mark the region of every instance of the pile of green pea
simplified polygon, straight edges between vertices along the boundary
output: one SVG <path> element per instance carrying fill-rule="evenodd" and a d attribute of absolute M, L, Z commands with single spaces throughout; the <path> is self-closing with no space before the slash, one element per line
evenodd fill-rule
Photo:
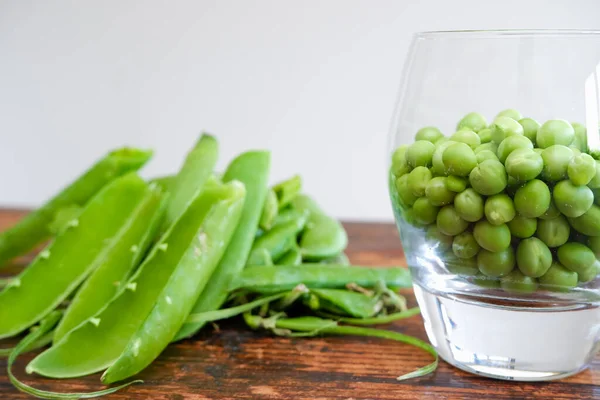
<path fill-rule="evenodd" d="M 414 226 L 419 227 L 450 273 L 473 278 L 474 282 L 502 288 L 509 291 L 532 292 L 539 288 L 564 291 L 595 279 L 600 271 L 600 193 L 600 162 L 588 153 L 585 126 L 560 119 L 548 120 L 542 124 L 531 118 L 524 118 L 517 110 L 509 109 L 499 113 L 490 125 L 483 115 L 472 111 L 458 122 L 456 132 L 446 138 L 437 127 L 429 126 L 418 130 L 413 144 L 399 146 L 392 155 L 391 174 L 391 188 L 394 205 L 402 220 Z"/>

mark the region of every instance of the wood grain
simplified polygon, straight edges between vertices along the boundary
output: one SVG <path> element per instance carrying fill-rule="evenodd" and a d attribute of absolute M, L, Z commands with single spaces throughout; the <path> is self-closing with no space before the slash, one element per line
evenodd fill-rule
<path fill-rule="evenodd" d="M 518 399 L 600 399 L 600 360 L 596 359 L 590 369 L 565 380 L 546 383 L 523 383 L 492 380 L 468 374 L 442 362 L 436 373 L 430 376 L 399 383 L 395 377 L 430 362 L 430 356 L 412 347 L 384 340 L 349 337 L 331 337 L 304 339 L 292 339 L 273 337 L 266 333 L 250 331 L 237 320 L 221 323 L 219 333 L 209 328 L 194 338 L 169 347 L 156 361 L 138 376 L 146 382 L 107 397 L 111 399 L 241 399 L 390 399 Z M 375 265 L 403 265 L 404 259 L 395 227 L 390 224 L 358 223 L 346 223 L 350 238 L 349 255 L 354 264 Z M 27 354 L 18 360 L 15 371 L 19 377 L 38 388 L 56 391 L 89 391 L 104 388 L 99 382 L 99 375 L 74 380 L 60 381 L 25 375 L 24 367 L 35 354 Z M 6 359 L 0 361 L 0 399 L 25 399 L 29 397 L 15 390 L 9 382 L 6 373 Z M 393 324 L 387 328 L 426 339 L 421 317 L 414 318 Z M 24 214 L 20 210 L 0 210 L 0 230 L 10 226 Z M 7 269 L 0 270 L 0 274 L 15 273 L 30 257 L 24 257 Z"/>

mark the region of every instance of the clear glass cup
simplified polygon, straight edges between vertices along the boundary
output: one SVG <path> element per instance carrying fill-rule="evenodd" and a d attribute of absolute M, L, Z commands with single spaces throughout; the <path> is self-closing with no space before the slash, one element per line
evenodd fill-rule
<path fill-rule="evenodd" d="M 600 205 L 600 192 L 595 181 L 588 185 L 595 189 L 589 192 L 585 183 L 569 181 L 568 164 L 583 159 L 593 164 L 586 174 L 595 176 L 594 161 L 577 155 L 588 152 L 586 134 L 598 139 L 598 93 L 600 89 L 600 31 L 457 31 L 416 33 L 407 58 L 389 141 L 389 188 L 396 222 L 429 339 L 444 360 L 463 370 L 494 378 L 528 381 L 552 380 L 568 376 L 587 368 L 600 346 L 600 263 L 591 254 L 600 255 L 595 235 L 600 236 L 600 207 L 588 204 L 592 192 Z M 435 126 L 446 136 L 467 146 L 455 146 L 443 145 L 434 131 L 421 132 L 420 136 L 434 144 L 411 147 L 420 128 Z M 546 208 L 548 198 L 561 200 L 562 210 L 574 215 L 582 210 L 567 209 L 576 198 L 585 215 L 567 218 L 548 209 L 540 216 L 540 207 Z M 543 182 L 549 190 L 520 191 L 533 177 Z M 472 111 L 482 114 L 486 121 L 475 115 L 463 123 L 464 131 L 456 136 L 459 120 Z M 532 118 L 542 124 L 552 119 L 564 121 L 542 125 L 542 130 L 520 118 Z M 533 149 L 521 151 L 528 156 L 508 158 L 513 149 L 522 147 Z M 502 141 L 511 135 L 529 137 L 509 140 L 502 146 Z M 478 147 L 491 139 L 497 145 Z M 503 118 L 495 119 L 505 109 L 519 110 L 505 112 Z M 447 178 L 454 173 L 464 179 Z M 531 163 L 522 168 L 518 162 Z M 527 128 L 519 131 L 515 124 Z M 471 189 L 469 195 L 460 192 Z"/>

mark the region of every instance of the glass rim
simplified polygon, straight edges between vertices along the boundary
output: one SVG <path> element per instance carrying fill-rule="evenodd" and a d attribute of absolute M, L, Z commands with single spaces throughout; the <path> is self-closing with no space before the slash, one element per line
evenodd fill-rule
<path fill-rule="evenodd" d="M 600 36 L 600 30 L 594 29 L 496 29 L 470 30 L 449 30 L 425 31 L 415 32 L 414 37 L 422 39 L 447 38 L 472 37 L 487 38 L 512 36 L 521 37 L 542 37 L 555 36 L 559 37 L 580 36 Z"/>

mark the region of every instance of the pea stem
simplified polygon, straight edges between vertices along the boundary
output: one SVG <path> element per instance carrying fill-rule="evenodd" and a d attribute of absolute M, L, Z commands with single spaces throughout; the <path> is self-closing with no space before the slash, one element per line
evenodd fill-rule
<path fill-rule="evenodd" d="M 368 318 L 354 318 L 338 317 L 334 315 L 327 313 L 323 312 L 319 312 L 320 315 L 327 318 L 331 318 L 337 320 L 337 321 L 354 325 L 372 325 L 385 324 L 404 319 L 411 317 L 420 313 L 420 309 L 418 307 L 414 307 L 403 311 L 386 315 Z"/>

